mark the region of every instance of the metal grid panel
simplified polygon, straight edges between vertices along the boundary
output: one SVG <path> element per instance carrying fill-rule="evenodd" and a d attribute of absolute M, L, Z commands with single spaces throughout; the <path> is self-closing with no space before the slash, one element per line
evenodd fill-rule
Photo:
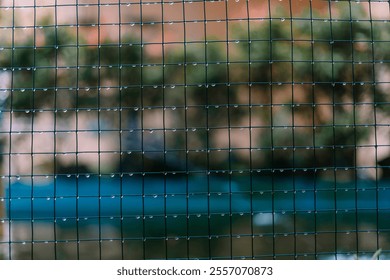
<path fill-rule="evenodd" d="M 1 252 L 4 259 L 326 259 L 357 258 L 388 258 L 390 247 L 389 223 L 390 191 L 388 187 L 390 150 L 389 123 L 390 54 L 389 1 L 311 1 L 307 0 L 229 1 L 208 1 L 22 0 L 3 0 L 0 5 L 0 72 L 2 187 L 1 212 Z"/>

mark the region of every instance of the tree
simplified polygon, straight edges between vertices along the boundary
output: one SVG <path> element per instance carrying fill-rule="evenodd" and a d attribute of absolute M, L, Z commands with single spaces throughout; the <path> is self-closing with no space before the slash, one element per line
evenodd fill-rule
<path fill-rule="evenodd" d="M 307 12 L 296 18 L 285 17 L 285 10 L 280 15 L 252 26 L 251 21 L 232 24 L 228 42 L 222 42 L 217 38 L 207 38 L 207 44 L 187 44 L 166 49 L 162 57 L 153 56 L 145 50 L 145 44 L 134 37 L 123 37 L 120 42 L 107 38 L 96 45 L 89 45 L 77 28 L 65 31 L 54 28 L 42 28 L 37 41 L 37 32 L 19 42 L 9 54 L 0 58 L 1 67 L 13 73 L 12 96 L 9 101 L 16 118 L 32 124 L 41 110 L 53 113 L 57 122 L 75 117 L 90 122 L 90 131 L 99 132 L 101 143 L 116 141 L 104 152 L 119 155 L 101 162 L 100 170 L 124 172 L 210 170 L 247 170 L 254 169 L 313 170 L 337 167 L 354 167 L 356 163 L 356 150 L 360 142 L 374 132 L 373 111 L 377 114 L 388 114 L 386 89 L 379 80 L 379 72 L 388 71 L 389 54 L 384 47 L 389 40 L 389 30 L 368 20 L 361 9 L 337 10 L 337 19 L 322 18 Z M 70 169 L 58 160 L 56 172 L 80 171 L 83 163 L 85 172 L 100 172 L 89 163 L 75 158 Z M 71 121 L 62 125 L 62 130 L 77 129 L 81 124 L 66 127 Z M 91 111 L 95 112 L 93 117 L 83 118 Z M 66 110 L 69 114 L 58 114 Z"/>

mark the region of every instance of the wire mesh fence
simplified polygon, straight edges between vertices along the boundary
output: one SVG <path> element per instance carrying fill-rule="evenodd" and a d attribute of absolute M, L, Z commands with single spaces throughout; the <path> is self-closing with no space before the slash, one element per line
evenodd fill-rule
<path fill-rule="evenodd" d="M 316 1 L 302 0 L 232 1 L 40 0 L 3 0 L 0 4 L 1 205 L 1 257 L 7 259 L 312 259 L 390 258 L 390 187 L 390 124 L 389 120 L 390 52 L 389 1 Z"/>

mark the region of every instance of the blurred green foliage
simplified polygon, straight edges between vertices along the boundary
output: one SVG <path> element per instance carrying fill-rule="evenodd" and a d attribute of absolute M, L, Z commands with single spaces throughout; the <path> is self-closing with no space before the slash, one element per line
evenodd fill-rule
<path fill-rule="evenodd" d="M 155 141 L 171 141 L 170 149 L 179 151 L 171 160 L 166 157 L 154 167 L 161 170 L 182 168 L 217 169 L 231 168 L 297 168 L 337 166 L 352 166 L 355 159 L 355 146 L 372 132 L 368 129 L 357 132 L 357 124 L 374 125 L 358 105 L 367 104 L 365 111 L 376 109 L 379 113 L 388 114 L 386 104 L 389 100 L 384 88 L 377 83 L 379 71 L 388 70 L 390 30 L 367 20 L 352 21 L 350 11 L 339 10 L 337 20 L 332 21 L 311 15 L 307 12 L 294 20 L 282 16 L 253 25 L 238 23 L 231 28 L 230 43 L 222 42 L 217 39 L 203 43 L 189 42 L 177 49 L 167 48 L 163 57 L 150 57 L 143 44 L 131 37 L 121 38 L 121 42 L 106 40 L 100 46 L 87 44 L 87 40 L 75 32 L 49 28 L 42 28 L 43 43 L 37 47 L 37 40 L 32 37 L 25 38 L 15 46 L 12 55 L 0 56 L 0 67 L 13 70 L 13 94 L 11 106 L 15 113 L 42 108 L 52 110 L 56 108 L 121 108 L 124 129 L 142 128 L 143 111 L 134 112 L 139 109 L 163 110 L 169 124 L 160 128 L 185 131 L 168 138 L 156 138 Z M 249 153 L 232 151 L 240 140 L 229 138 L 232 134 L 231 127 L 252 129 L 243 141 L 242 150 L 255 151 L 250 158 Z M 363 19 L 368 17 L 360 10 L 352 10 L 354 17 Z M 166 108 L 177 111 L 171 117 L 165 112 Z M 223 151 L 218 154 L 207 152 L 219 149 Z M 112 94 L 103 94 L 106 89 Z"/>

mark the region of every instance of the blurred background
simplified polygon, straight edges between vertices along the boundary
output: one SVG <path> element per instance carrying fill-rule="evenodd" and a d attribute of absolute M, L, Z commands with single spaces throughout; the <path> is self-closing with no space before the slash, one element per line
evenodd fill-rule
<path fill-rule="evenodd" d="M 0 3 L 0 66 L 2 210 L 2 258 L 31 259 L 95 259 L 206 258 L 307 259 L 368 258 L 382 248 L 381 259 L 389 256 L 389 224 L 390 130 L 389 125 L 390 53 L 389 2 L 279 0 L 257 1 L 73 1 L 8 0 Z"/>

